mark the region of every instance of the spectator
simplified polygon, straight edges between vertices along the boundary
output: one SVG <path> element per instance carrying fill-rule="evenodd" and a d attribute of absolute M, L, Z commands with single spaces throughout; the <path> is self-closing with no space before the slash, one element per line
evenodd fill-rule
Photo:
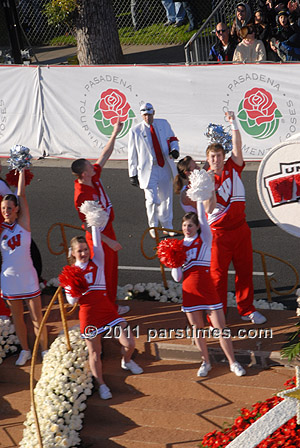
<path fill-rule="evenodd" d="M 271 43 L 271 47 L 278 56 L 280 60 L 284 62 L 293 61 L 300 61 L 300 32 L 294 34 L 287 40 L 282 42 L 274 40 L 276 39 L 272 37 Z"/>
<path fill-rule="evenodd" d="M 249 5 L 243 2 L 241 2 L 237 4 L 236 11 L 235 19 L 234 19 L 231 31 L 231 35 L 237 40 L 241 41 L 243 39 L 240 35 L 240 31 L 242 27 L 247 25 L 248 24 L 253 22 L 252 17 L 252 12 Z"/>
<path fill-rule="evenodd" d="M 225 23 L 221 22 L 216 25 L 216 35 L 218 40 L 212 47 L 210 51 L 209 57 L 209 61 L 232 61 L 233 56 L 235 48 L 237 43 L 231 35 L 228 27 Z"/>
<path fill-rule="evenodd" d="M 294 34 L 298 31 L 298 27 L 296 23 L 292 26 L 290 25 L 289 18 L 289 13 L 286 9 L 279 11 L 276 17 L 276 21 L 277 25 L 276 29 L 273 33 L 273 36 L 277 41 L 282 42 L 287 40 Z"/>
<path fill-rule="evenodd" d="M 267 23 L 265 15 L 263 11 L 259 9 L 255 11 L 254 17 L 255 31 L 255 35 L 257 39 L 263 41 L 263 42 L 264 43 L 266 50 L 269 45 L 269 41 L 271 37 L 271 28 L 269 24 Z"/>
<path fill-rule="evenodd" d="M 240 33 L 243 40 L 237 46 L 234 53 L 233 60 L 235 62 L 261 62 L 266 60 L 266 52 L 265 47 L 262 41 L 255 39 L 255 33 L 253 25 L 249 25 L 241 28 Z"/>
<path fill-rule="evenodd" d="M 300 11 L 299 0 L 292 0 L 288 2 L 287 7 L 290 15 L 289 20 L 291 25 L 293 26 L 295 22 L 299 27 L 300 25 Z"/>
<path fill-rule="evenodd" d="M 187 1 L 183 1 L 182 3 L 184 8 L 186 12 L 189 23 L 189 27 L 186 32 L 190 32 L 197 29 L 199 26 L 200 20 L 197 7 L 197 0 L 189 0 Z"/>
<path fill-rule="evenodd" d="M 184 25 L 184 21 L 186 13 L 183 5 L 182 2 L 178 2 L 171 0 L 162 0 L 162 3 L 166 11 L 167 18 L 167 22 L 163 25 L 167 26 L 174 25 L 177 27 Z"/>
<path fill-rule="evenodd" d="M 133 26 L 135 31 L 137 31 L 142 28 L 143 28 L 148 24 L 149 16 L 149 11 L 147 3 L 145 0 L 131 0 L 131 15 Z"/>

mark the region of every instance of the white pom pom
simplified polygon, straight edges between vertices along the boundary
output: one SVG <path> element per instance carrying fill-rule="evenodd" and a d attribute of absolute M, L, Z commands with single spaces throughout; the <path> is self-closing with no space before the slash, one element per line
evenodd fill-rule
<path fill-rule="evenodd" d="M 210 175 L 207 171 L 203 170 L 195 170 L 190 174 L 189 179 L 190 185 L 187 191 L 187 196 L 193 201 L 204 201 L 209 199 L 214 189 L 214 184 Z"/>
<path fill-rule="evenodd" d="M 102 230 L 106 226 L 109 216 L 105 209 L 97 202 L 95 201 L 85 201 L 80 207 L 80 212 L 84 214 L 86 218 L 87 226 L 92 227 L 90 226 L 100 227 Z"/>

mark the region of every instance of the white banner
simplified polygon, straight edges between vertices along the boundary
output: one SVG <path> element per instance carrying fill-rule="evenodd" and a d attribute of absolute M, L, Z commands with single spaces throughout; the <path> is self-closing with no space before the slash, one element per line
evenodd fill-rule
<path fill-rule="evenodd" d="M 16 144 L 20 144 L 30 148 L 33 156 L 37 157 L 41 155 L 42 122 L 41 99 L 40 92 L 39 71 L 39 67 L 17 66 L 12 66 L 6 65 L 0 67 L 0 152 L 1 156 L 8 156 L 10 148 Z"/>
<path fill-rule="evenodd" d="M 151 102 L 156 110 L 156 117 L 168 119 L 180 143 L 181 157 L 188 154 L 199 160 L 204 160 L 208 142 L 204 134 L 209 123 L 228 125 L 224 119 L 224 111 L 233 110 L 237 116 L 242 136 L 245 160 L 261 160 L 270 149 L 300 131 L 299 126 L 300 99 L 298 86 L 300 64 L 239 64 L 227 66 L 92 66 L 88 67 L 70 66 L 11 68 L 15 81 L 8 78 L 2 89 L 3 104 L 9 104 L 13 111 L 18 107 L 18 115 L 9 114 L 10 127 L 6 126 L 5 140 L 2 137 L 1 155 L 7 155 L 9 146 L 18 143 L 28 146 L 36 153 L 57 157 L 73 158 L 82 157 L 96 159 L 110 136 L 116 115 L 120 115 L 125 124 L 116 144 L 112 159 L 127 159 L 128 130 L 142 120 L 138 108 L 143 101 Z M 1 81 L 8 69 L 0 66 Z M 38 87 L 38 70 L 42 71 Z M 24 73 L 31 81 L 23 80 Z M 17 101 L 22 97 L 21 108 Z M 25 87 L 27 94 L 22 94 Z"/>

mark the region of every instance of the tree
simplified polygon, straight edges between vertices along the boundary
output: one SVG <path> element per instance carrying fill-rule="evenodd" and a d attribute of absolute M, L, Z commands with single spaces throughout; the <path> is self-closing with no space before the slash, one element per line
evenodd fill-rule
<path fill-rule="evenodd" d="M 116 64 L 122 62 L 123 55 L 119 39 L 117 27 L 111 0 L 52 0 L 45 6 L 45 12 L 48 18 L 49 24 L 67 23 L 72 26 L 75 30 L 77 41 L 77 56 L 80 65 L 103 64 Z"/>

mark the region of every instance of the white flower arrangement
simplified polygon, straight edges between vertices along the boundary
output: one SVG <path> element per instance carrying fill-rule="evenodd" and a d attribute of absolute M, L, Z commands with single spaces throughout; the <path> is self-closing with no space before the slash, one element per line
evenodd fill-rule
<path fill-rule="evenodd" d="M 117 299 L 130 300 L 136 298 L 142 298 L 147 299 L 147 295 L 157 301 L 164 302 L 182 303 L 182 284 L 171 281 L 167 281 L 168 289 L 166 289 L 162 283 L 137 283 L 136 285 L 128 284 L 123 287 L 118 287 Z M 253 304 L 256 309 L 265 309 L 282 310 L 287 308 L 282 303 L 272 302 L 270 303 L 266 300 L 261 299 L 259 300 L 254 300 Z M 228 302 L 228 307 L 236 307 L 236 302 L 234 293 L 228 292 L 227 298 Z"/>
<path fill-rule="evenodd" d="M 44 448 L 76 447 L 80 442 L 79 432 L 82 428 L 82 423 L 86 406 L 85 401 L 92 392 L 92 376 L 88 364 L 88 353 L 86 345 L 80 336 L 80 331 L 77 326 L 69 331 L 70 343 L 73 350 L 68 352 L 65 335 L 58 336 L 51 346 L 48 353 L 44 357 L 41 377 L 37 384 L 34 392 L 37 412 Z M 23 437 L 19 447 L 26 448 L 33 448 L 39 446 L 32 407 L 27 415 Z"/>
<path fill-rule="evenodd" d="M 276 302 L 268 302 L 267 300 L 261 299 L 259 300 L 254 300 L 253 302 L 253 306 L 257 309 L 266 309 L 279 310 L 283 310 L 287 308 L 284 304 Z M 236 300 L 235 296 L 233 292 L 228 292 L 227 297 L 227 303 L 228 307 L 236 307 Z"/>
<path fill-rule="evenodd" d="M 140 298 L 143 293 L 146 300 L 148 295 L 151 301 L 151 298 L 156 301 L 178 303 L 182 303 L 182 287 L 181 283 L 177 283 L 172 281 L 167 281 L 168 289 L 166 289 L 162 283 L 139 283 L 135 285 L 128 284 L 123 287 L 118 287 L 118 293 L 117 295 L 118 299 L 130 300 L 140 296 Z"/>
<path fill-rule="evenodd" d="M 19 342 L 18 338 L 15 333 L 15 328 L 9 317 L 2 317 L 0 320 L 0 365 L 3 361 L 3 360 L 9 352 L 13 353 L 17 350 L 17 346 Z"/>

